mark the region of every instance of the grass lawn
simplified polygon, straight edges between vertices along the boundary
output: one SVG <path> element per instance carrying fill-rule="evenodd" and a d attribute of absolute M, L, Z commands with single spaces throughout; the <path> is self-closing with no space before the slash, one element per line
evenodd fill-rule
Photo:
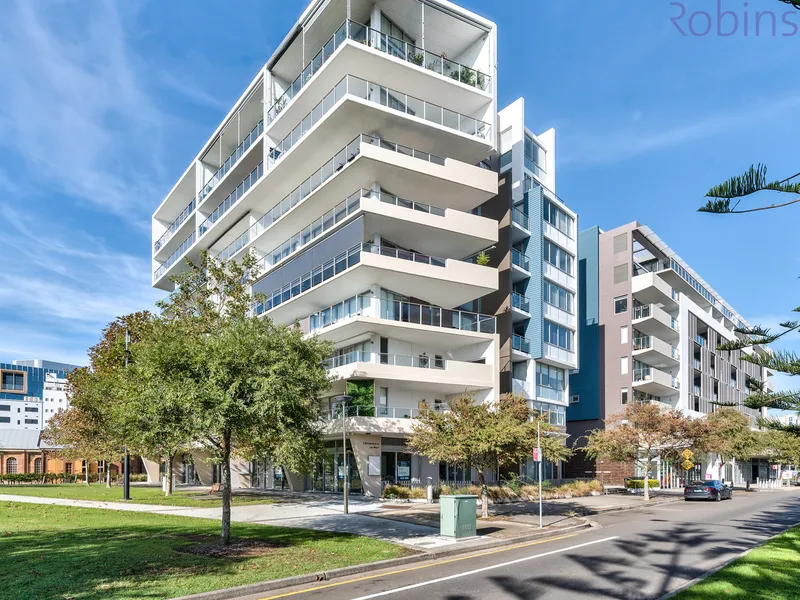
<path fill-rule="evenodd" d="M 57 484 L 35 485 L 24 484 L 0 486 L 0 495 L 7 494 L 69 499 L 122 502 L 123 486 L 113 486 L 107 489 L 104 483 L 96 483 L 88 486 L 84 483 L 76 484 Z M 201 492 L 192 492 L 178 491 L 169 497 L 165 497 L 160 487 L 145 487 L 132 485 L 130 491 L 130 503 L 196 507 L 216 507 L 221 506 L 221 496 L 218 492 L 212 495 Z M 264 504 L 277 502 L 277 500 L 257 495 L 250 496 L 237 494 L 232 497 L 232 505 L 257 503 Z"/>
<path fill-rule="evenodd" d="M 232 523 L 232 536 L 237 539 L 259 539 L 274 545 L 261 555 L 236 558 L 215 558 L 175 551 L 179 548 L 215 541 L 219 533 L 220 523 L 211 520 L 144 513 L 133 513 L 69 507 L 0 502 L 0 545 L 4 565 L 0 572 L 0 597 L 18 600 L 119 600 L 167 598 L 401 556 L 409 553 L 406 549 L 383 541 L 351 535 L 249 524 Z"/>
<path fill-rule="evenodd" d="M 790 530 L 719 571 L 710 577 L 676 596 L 674 600 L 715 600 L 719 598 L 758 600 L 795 600 L 800 598 L 800 526 Z"/>

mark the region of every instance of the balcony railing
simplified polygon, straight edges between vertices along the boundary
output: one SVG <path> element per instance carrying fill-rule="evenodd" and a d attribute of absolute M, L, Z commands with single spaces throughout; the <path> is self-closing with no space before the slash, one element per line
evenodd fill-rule
<path fill-rule="evenodd" d="M 519 335 L 514 334 L 512 337 L 512 349 L 523 353 L 530 354 L 530 341 L 524 337 Z"/>
<path fill-rule="evenodd" d="M 234 191 L 229 194 L 214 210 L 204 222 L 199 226 L 199 236 L 202 237 L 214 223 L 234 205 L 241 199 L 244 194 L 248 191 L 260 180 L 264 173 L 264 163 L 262 162 L 248 175 L 244 179 L 237 187 Z"/>
<path fill-rule="evenodd" d="M 704 347 L 707 345 L 707 340 L 706 338 L 696 334 L 695 341 L 699 346 Z"/>
<path fill-rule="evenodd" d="M 345 354 L 332 357 L 323 361 L 323 365 L 326 369 L 330 369 L 360 362 L 403 367 L 407 367 L 442 370 L 446 369 L 447 362 L 444 358 L 429 357 L 425 355 L 410 356 L 385 353 L 378 353 L 363 351 L 355 351 Z"/>
<path fill-rule="evenodd" d="M 400 92 L 360 78 L 352 75 L 346 75 L 337 84 L 309 113 L 299 120 L 298 124 L 277 146 L 270 151 L 270 156 L 274 161 L 287 152 L 295 145 L 343 98 L 348 95 L 368 101 L 463 133 L 486 140 L 491 134 L 490 124 Z"/>
<path fill-rule="evenodd" d="M 411 419 L 420 417 L 422 409 L 418 408 L 386 407 L 380 406 L 349 406 L 345 408 L 345 413 L 348 418 L 357 417 L 372 417 L 402 419 Z M 321 414 L 323 419 L 327 421 L 334 421 L 342 418 L 342 413 L 340 408 L 337 407 L 329 410 L 323 410 Z M 443 405 L 434 405 L 427 409 L 436 412 L 447 412 L 448 408 L 444 404 L 444 408 L 436 408 Z"/>
<path fill-rule="evenodd" d="M 670 379 L 670 384 L 672 388 L 679 389 L 680 387 L 678 378 L 663 372 L 661 372 L 650 367 L 639 368 L 633 370 L 633 381 L 636 382 L 654 381 L 654 372 L 658 371 Z"/>
<path fill-rule="evenodd" d="M 166 261 L 157 268 L 154 274 L 154 281 L 159 280 L 164 274 L 192 245 L 195 241 L 196 235 L 193 231 L 166 260 Z"/>
<path fill-rule="evenodd" d="M 158 252 L 174 234 L 185 221 L 195 210 L 197 203 L 196 199 L 192 199 L 177 218 L 173 222 L 167 230 L 154 244 L 153 249 L 154 253 Z"/>
<path fill-rule="evenodd" d="M 396 248 L 381 247 L 368 243 L 361 243 L 299 277 L 292 282 L 267 295 L 267 300 L 262 303 L 255 303 L 253 307 L 255 314 L 259 315 L 282 304 L 337 275 L 360 262 L 362 252 L 375 254 L 438 267 L 446 267 L 446 259 L 430 256 Z"/>
<path fill-rule="evenodd" d="M 491 334 L 496 333 L 496 317 L 464 311 L 446 309 L 439 307 L 396 301 L 382 300 L 379 305 L 379 318 L 387 320 L 442 328 Z M 371 296 L 359 295 L 310 315 L 308 322 L 308 333 L 314 333 L 347 318 L 360 315 L 371 305 Z"/>
<path fill-rule="evenodd" d="M 651 305 L 639 305 L 634 307 L 633 316 L 634 320 L 651 317 L 652 315 Z"/>
<path fill-rule="evenodd" d="M 530 305 L 528 299 L 522 295 L 514 292 L 513 291 L 511 295 L 512 303 L 512 307 L 521 310 L 525 312 L 530 312 Z"/>
<path fill-rule="evenodd" d="M 496 317 L 465 311 L 446 309 L 440 307 L 397 301 L 381 300 L 380 305 L 380 318 L 395 321 L 449 329 L 493 334 L 496 333 Z"/>
<path fill-rule="evenodd" d="M 264 123 L 262 118 L 256 125 L 242 142 L 231 154 L 219 168 L 204 185 L 198 197 L 199 202 L 209 195 L 219 182 L 240 159 L 255 142 L 264 130 Z"/>
<path fill-rule="evenodd" d="M 698 359 L 693 359 L 693 365 L 695 369 L 700 370 L 701 370 L 701 361 Z"/>
<path fill-rule="evenodd" d="M 635 351 L 649 349 L 653 348 L 653 340 L 652 336 L 642 335 L 633 336 L 633 348 Z M 680 352 L 678 347 L 669 345 L 671 357 L 677 360 L 680 358 Z"/>
<path fill-rule="evenodd" d="M 344 42 L 349 39 L 425 68 L 431 71 L 485 91 L 490 88 L 491 80 L 490 76 L 439 55 L 433 54 L 402 40 L 395 38 L 354 21 L 345 21 L 280 97 L 275 102 L 268 112 L 267 119 L 269 124 L 280 114 L 311 78 L 333 55 Z"/>
<path fill-rule="evenodd" d="M 512 208 L 512 220 L 513 222 L 527 230 L 530 230 L 529 217 L 519 210 L 515 208 Z"/>
<path fill-rule="evenodd" d="M 446 212 L 444 209 L 423 203 L 400 198 L 400 197 L 382 192 L 377 192 L 365 190 L 364 196 L 378 199 L 382 202 L 400 207 L 409 209 L 437 216 L 445 216 Z"/>
<path fill-rule="evenodd" d="M 529 259 L 525 255 L 520 252 L 516 250 L 512 249 L 512 261 L 513 265 L 517 266 L 529 272 Z"/>

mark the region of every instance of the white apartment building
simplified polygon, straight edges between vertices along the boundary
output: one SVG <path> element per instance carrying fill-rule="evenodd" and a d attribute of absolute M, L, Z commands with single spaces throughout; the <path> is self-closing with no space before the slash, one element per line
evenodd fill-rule
<path fill-rule="evenodd" d="M 0 363 L 0 429 L 39 430 L 44 429 L 52 415 L 69 407 L 66 391 L 68 373 L 77 366 L 35 359 L 33 360 L 16 360 L 9 364 Z"/>
<path fill-rule="evenodd" d="M 421 406 L 443 407 L 450 398 L 468 391 L 480 402 L 492 402 L 499 393 L 499 342 L 495 316 L 458 308 L 499 290 L 498 267 L 477 264 L 476 254 L 498 243 L 498 221 L 476 214 L 476 209 L 498 194 L 498 176 L 484 161 L 497 149 L 496 25 L 444 0 L 314 0 L 153 214 L 153 286 L 172 290 L 170 279 L 203 249 L 220 259 L 236 260 L 251 251 L 261 259 L 262 272 L 252 290 L 266 294 L 267 301 L 253 310 L 284 325 L 299 320 L 308 333 L 330 340 L 337 347 L 327 366 L 339 378 L 324 401 L 330 459 L 306 477 L 281 473 L 266 461 L 237 464 L 235 477 L 244 485 L 268 487 L 290 478 L 293 489 L 340 490 L 343 473 L 343 449 L 334 398 L 353 389 L 371 390 L 374 403 L 349 409 L 347 450 L 354 489 L 378 496 L 384 481 L 469 478 L 450 466 L 432 464 L 408 453 L 403 443 Z"/>

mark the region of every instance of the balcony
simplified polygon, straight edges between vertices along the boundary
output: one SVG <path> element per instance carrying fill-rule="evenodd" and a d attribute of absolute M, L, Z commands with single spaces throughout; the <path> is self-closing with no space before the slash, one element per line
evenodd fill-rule
<path fill-rule="evenodd" d="M 492 87 L 490 77 L 469 67 L 425 51 L 402 40 L 397 39 L 353 21 L 345 21 L 327 41 L 303 70 L 277 99 L 267 112 L 268 129 L 287 115 L 302 109 L 308 102 L 308 96 L 314 96 L 314 89 L 339 79 L 347 72 L 348 65 L 359 64 L 359 73 L 376 75 L 395 80 L 404 80 L 414 87 L 414 94 L 426 89 L 435 97 L 447 97 L 460 89 L 467 92 L 459 102 L 465 106 L 477 108 L 489 102 Z M 300 93 L 308 87 L 310 92 Z M 297 48 L 298 58 L 303 58 Z"/>
<path fill-rule="evenodd" d="M 648 368 L 634 369 L 633 376 L 633 386 L 634 390 L 660 397 L 678 393 L 680 388 L 678 379 L 663 371 L 654 367 L 646 367 Z"/>
<path fill-rule="evenodd" d="M 494 316 L 398 301 L 379 300 L 368 295 L 359 295 L 317 312 L 299 321 L 301 329 L 305 332 L 336 343 L 355 338 L 367 334 L 376 334 L 399 341 L 418 344 L 428 347 L 446 347 L 452 350 L 493 340 L 496 333 L 496 320 Z"/>
<path fill-rule="evenodd" d="M 694 360 L 693 358 L 693 365 L 694 369 L 698 370 L 702 370 L 702 365 L 700 360 L 695 358 Z"/>
<path fill-rule="evenodd" d="M 193 221 L 189 218 L 194 212 L 197 204 L 196 199 L 192 199 L 188 204 L 181 212 L 179 216 L 173 221 L 166 231 L 153 245 L 153 257 L 157 260 L 162 259 L 164 254 L 169 255 L 175 249 L 168 246 L 168 243 L 179 230 L 184 223 L 188 225 Z"/>
<path fill-rule="evenodd" d="M 577 368 L 577 354 L 575 351 L 560 347 L 550 343 L 545 342 L 543 345 L 543 352 L 542 361 L 553 364 L 557 366 L 571 368 Z"/>
<path fill-rule="evenodd" d="M 708 343 L 707 338 L 704 337 L 700 335 L 696 335 L 695 339 L 695 343 L 701 347 L 706 347 Z"/>
<path fill-rule="evenodd" d="M 530 218 L 517 208 L 511 207 L 511 220 L 512 224 L 511 231 L 511 243 L 514 244 L 530 237 Z"/>
<path fill-rule="evenodd" d="M 329 114 L 336 112 L 336 127 L 343 131 L 339 134 L 349 137 L 358 130 L 381 131 L 394 129 L 399 141 L 413 145 L 422 145 L 434 152 L 472 162 L 476 162 L 486 155 L 493 145 L 492 128 L 491 124 L 476 118 L 421 99 L 401 91 L 349 74 L 338 81 L 309 112 L 290 124 L 288 120 L 281 120 L 281 126 L 277 125 L 270 130 L 270 137 L 282 140 L 270 152 L 271 158 L 276 160 L 298 144 L 301 139 L 316 127 L 322 127 Z M 398 124 L 397 113 L 404 115 L 402 125 Z"/>
<path fill-rule="evenodd" d="M 531 347 L 530 340 L 520 335 L 514 334 L 513 333 L 511 341 L 512 359 L 521 360 L 526 360 L 531 358 Z"/>
<path fill-rule="evenodd" d="M 353 352 L 326 360 L 324 364 L 330 374 L 338 379 L 364 378 L 390 382 L 402 383 L 404 389 L 421 390 L 449 395 L 463 393 L 465 389 L 489 389 L 495 386 L 494 365 L 484 364 L 429 357 L 424 355 L 411 356 L 366 352 Z"/>
<path fill-rule="evenodd" d="M 238 185 L 211 213 L 200 225 L 198 231 L 200 238 L 235 204 L 264 176 L 264 163 L 260 162 Z"/>
<path fill-rule="evenodd" d="M 679 330 L 678 321 L 657 305 L 651 304 L 634 306 L 633 313 L 633 324 L 637 330 L 644 334 L 662 338 L 673 338 L 677 336 Z"/>
<path fill-rule="evenodd" d="M 511 304 L 513 312 L 524 318 L 530 318 L 530 302 L 526 297 L 518 293 L 512 292 L 511 297 Z"/>
<path fill-rule="evenodd" d="M 522 253 L 515 249 L 511 249 L 511 261 L 512 265 L 511 269 L 512 273 L 512 282 L 516 282 L 530 277 L 530 268 L 529 259 Z"/>
<path fill-rule="evenodd" d="M 253 146 L 264 131 L 264 124 L 262 118 L 255 126 L 238 147 L 236 147 L 230 155 L 211 177 L 206 182 L 198 195 L 198 203 L 200 203 L 214 190 L 217 185 L 250 148 Z"/>
<path fill-rule="evenodd" d="M 287 323 L 306 316 L 319 306 L 328 304 L 323 299 L 350 297 L 352 290 L 367 289 L 373 283 L 407 296 L 425 296 L 433 304 L 441 306 L 457 306 L 498 289 L 498 278 L 496 269 L 452 259 L 439 258 L 398 249 L 363 243 L 355 246 L 276 290 L 267 292 L 267 301 L 253 306 L 256 314 L 269 313 L 271 318 L 279 322 Z"/>
<path fill-rule="evenodd" d="M 158 267 L 154 273 L 153 280 L 154 283 L 159 281 L 170 269 L 187 251 L 194 243 L 196 236 L 194 230 L 178 247 L 164 262 L 163 264 Z"/>
<path fill-rule="evenodd" d="M 679 301 L 680 294 L 658 274 L 650 272 L 646 272 L 642 274 L 636 275 L 632 278 L 632 291 L 635 298 L 644 304 L 660 304 L 672 308 L 676 308 Z"/>
<path fill-rule="evenodd" d="M 678 366 L 680 359 L 680 353 L 677 347 L 671 345 L 657 337 L 636 335 L 633 339 L 633 358 L 650 366 L 664 368 L 672 368 Z"/>

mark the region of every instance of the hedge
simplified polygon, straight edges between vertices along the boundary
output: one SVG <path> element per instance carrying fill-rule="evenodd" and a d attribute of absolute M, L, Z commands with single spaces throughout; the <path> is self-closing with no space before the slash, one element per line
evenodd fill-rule
<path fill-rule="evenodd" d="M 644 489 L 644 478 L 641 479 L 629 479 L 625 482 L 628 489 Z M 648 488 L 651 489 L 660 488 L 660 484 L 659 480 L 653 479 L 648 479 Z"/>

